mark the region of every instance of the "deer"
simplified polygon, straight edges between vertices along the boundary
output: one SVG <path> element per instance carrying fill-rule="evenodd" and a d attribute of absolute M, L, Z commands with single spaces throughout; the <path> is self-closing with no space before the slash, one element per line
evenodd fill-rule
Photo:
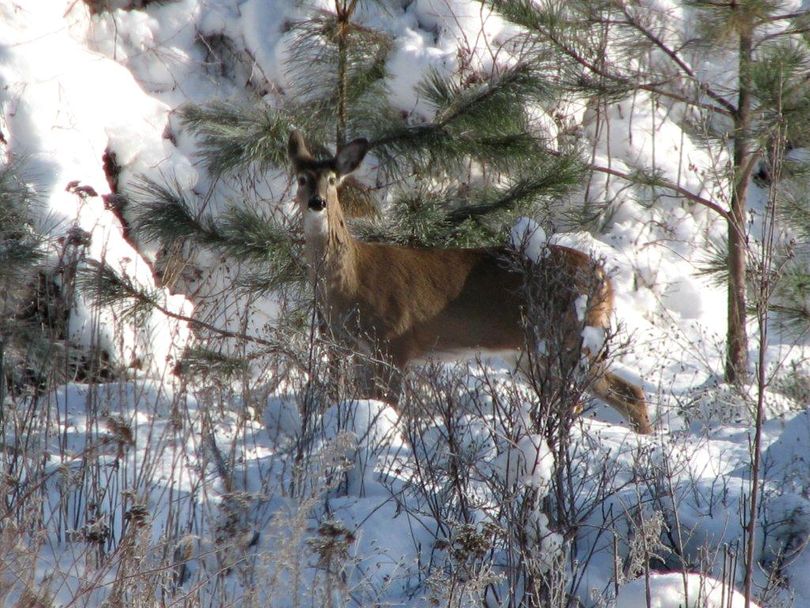
<path fill-rule="evenodd" d="M 294 198 L 303 219 L 303 249 L 318 308 L 327 328 L 342 342 L 367 355 L 376 357 L 378 364 L 367 364 L 366 396 L 397 404 L 401 378 L 409 364 L 433 358 L 469 358 L 478 354 L 513 352 L 519 360 L 527 348 L 526 315 L 528 310 L 550 311 L 538 326 L 568 328 L 587 326 L 607 331 L 613 309 L 613 287 L 602 266 L 584 252 L 557 244 L 548 244 L 541 275 L 552 278 L 534 289 L 548 306 L 527 307 L 525 277 L 509 260 L 515 253 L 507 247 L 471 248 L 426 248 L 362 241 L 351 235 L 339 199 L 339 183 L 359 167 L 371 145 L 364 137 L 345 143 L 332 158 L 314 158 L 301 132 L 293 130 L 288 139 L 288 155 L 298 187 Z M 653 432 L 643 389 L 605 369 L 595 353 L 583 353 L 597 369 L 586 390 L 618 411 L 640 435 Z M 582 345 L 581 329 L 566 329 L 565 344 Z M 590 291 L 584 312 L 579 299 Z"/>

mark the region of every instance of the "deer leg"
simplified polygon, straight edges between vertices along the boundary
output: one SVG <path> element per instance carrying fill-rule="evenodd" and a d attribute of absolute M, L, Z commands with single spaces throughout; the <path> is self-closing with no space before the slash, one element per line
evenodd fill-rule
<path fill-rule="evenodd" d="M 386 362 L 382 362 L 377 364 L 377 370 L 376 377 L 378 382 L 377 384 L 379 391 L 379 399 L 393 406 L 397 406 L 399 402 L 402 385 L 402 372 L 395 366 Z"/>
<path fill-rule="evenodd" d="M 383 401 L 392 405 L 396 406 L 399 400 L 402 382 L 402 373 L 388 358 L 377 355 L 376 357 L 359 357 L 355 364 L 354 376 L 358 384 L 358 392 L 361 397 Z"/>

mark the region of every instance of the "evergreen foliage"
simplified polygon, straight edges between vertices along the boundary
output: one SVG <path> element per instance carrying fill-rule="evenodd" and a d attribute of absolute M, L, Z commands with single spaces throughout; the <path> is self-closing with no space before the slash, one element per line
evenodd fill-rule
<path fill-rule="evenodd" d="M 780 249 L 779 274 L 770 308 L 787 329 L 803 339 L 810 331 L 810 202 L 808 184 L 810 177 L 810 159 L 805 151 L 793 156 L 793 150 L 810 147 L 810 87 L 806 86 L 810 78 L 810 39 L 794 37 L 788 40 L 779 39 L 763 48 L 761 59 L 752 68 L 752 80 L 762 111 L 762 127 L 760 134 L 764 151 L 759 178 L 771 189 L 770 204 L 776 205 L 776 214 L 781 223 L 781 230 L 787 235 Z"/>
<path fill-rule="evenodd" d="M 779 216 L 789 235 L 789 239 L 782 252 L 782 264 L 784 269 L 776 288 L 776 296 L 770 307 L 793 333 L 800 339 L 810 334 L 810 203 L 810 188 L 809 184 L 810 172 L 804 162 L 798 170 L 788 161 L 785 165 L 789 177 L 785 180 L 780 199 Z"/>
<path fill-rule="evenodd" d="M 263 215 L 257 207 L 231 206 L 217 219 L 198 211 L 199 206 L 192 203 L 177 184 L 167 185 L 144 179 L 132 191 L 138 210 L 135 222 L 144 240 L 166 243 L 188 242 L 216 250 L 234 258 L 248 262 L 261 269 L 262 277 L 260 289 L 271 290 L 291 282 L 300 281 L 304 278 L 300 242 L 273 217 L 269 218 Z M 256 286 L 258 282 L 254 280 L 249 285 Z"/>
<path fill-rule="evenodd" d="M 365 239 L 440 247 L 502 243 L 504 227 L 510 224 L 516 214 L 537 215 L 552 217 L 560 198 L 576 185 L 581 175 L 581 163 L 572 155 L 560 156 L 547 154 L 515 168 L 515 174 L 501 179 L 499 184 L 451 184 L 433 189 L 425 185 L 414 188 L 402 188 L 394 195 L 390 205 L 390 213 L 381 221 L 358 226 Z"/>
<path fill-rule="evenodd" d="M 797 263 L 791 263 L 785 270 L 780 278 L 777 294 L 777 297 L 771 305 L 771 310 L 779 315 L 787 329 L 793 332 L 797 337 L 804 338 L 810 331 L 810 272 L 808 272 L 808 262 L 810 258 L 805 254 L 802 260 Z"/>
<path fill-rule="evenodd" d="M 314 142 L 326 143 L 331 140 L 329 127 L 334 128 L 334 140 L 339 147 L 347 142 L 347 133 L 365 133 L 373 123 L 383 118 L 392 119 L 396 114 L 387 102 L 386 73 L 385 63 L 392 46 L 390 38 L 382 32 L 373 30 L 351 20 L 355 10 L 356 2 L 345 3 L 335 13 L 319 11 L 310 19 L 296 23 L 293 27 L 296 36 L 286 68 L 293 86 L 289 96 L 295 100 L 291 105 L 293 114 L 300 118 L 307 117 L 308 131 Z"/>
<path fill-rule="evenodd" d="M 0 403 L 8 390 L 40 385 L 45 382 L 52 370 L 60 366 L 55 340 L 64 327 L 66 311 L 62 306 L 41 266 L 45 258 L 44 239 L 33 223 L 33 207 L 38 203 L 36 191 L 24 177 L 24 167 L 19 163 L 11 162 L 0 168 L 0 294 L 0 306 L 2 310 L 0 325 Z"/>
<path fill-rule="evenodd" d="M 31 208 L 36 202 L 35 192 L 21 176 L 21 168 L 13 163 L 0 168 L 0 287 L 6 296 L 15 292 L 30 278 L 44 255 L 41 246 L 42 239 L 32 224 Z"/>
<path fill-rule="evenodd" d="M 194 376 L 202 376 L 228 380 L 239 376 L 247 371 L 247 362 L 244 358 L 229 356 L 221 352 L 211 350 L 198 346 L 187 349 L 180 364 L 183 373 Z"/>
<path fill-rule="evenodd" d="M 156 292 L 139 287 L 128 276 L 119 274 L 109 265 L 87 260 L 78 277 L 79 287 L 82 293 L 91 298 L 97 307 L 108 307 L 117 309 L 123 318 L 132 318 L 134 322 L 138 323 L 155 308 L 160 308 L 159 298 Z"/>
<path fill-rule="evenodd" d="M 285 138 L 291 127 L 291 118 L 280 112 L 272 112 L 258 104 L 254 106 L 239 106 L 222 102 L 216 102 L 206 106 L 187 105 L 180 109 L 180 118 L 191 133 L 199 136 L 200 155 L 207 170 L 215 177 L 223 177 L 237 171 L 253 169 L 258 172 L 264 172 L 276 166 L 283 166 L 286 161 L 286 151 Z"/>
<path fill-rule="evenodd" d="M 402 178 L 412 173 L 418 176 L 458 173 L 472 159 L 495 171 L 508 173 L 517 161 L 521 167 L 546 154 L 545 146 L 528 118 L 527 107 L 550 98 L 550 88 L 539 72 L 527 63 L 520 63 L 479 82 L 459 82 L 457 75 L 443 75 L 433 69 L 418 86 L 420 95 L 435 112 L 432 122 L 417 125 L 381 123 L 371 133 L 372 145 L 386 175 L 391 178 Z"/>

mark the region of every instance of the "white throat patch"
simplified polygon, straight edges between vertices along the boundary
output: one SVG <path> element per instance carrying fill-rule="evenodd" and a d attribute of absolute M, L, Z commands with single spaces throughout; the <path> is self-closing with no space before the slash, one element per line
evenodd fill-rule
<path fill-rule="evenodd" d="M 317 238 L 325 238 L 328 232 L 328 220 L 326 210 L 318 211 L 310 209 L 306 209 L 304 216 L 304 231 L 306 239 Z"/>

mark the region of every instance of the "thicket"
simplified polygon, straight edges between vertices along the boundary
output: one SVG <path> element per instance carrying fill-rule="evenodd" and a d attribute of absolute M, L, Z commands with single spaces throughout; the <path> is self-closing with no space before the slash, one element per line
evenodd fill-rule
<path fill-rule="evenodd" d="M 0 542 L 13 583 L 0 582 L 0 596 L 21 605 L 48 605 L 63 572 L 40 587 L 31 572 L 38 554 L 54 542 L 76 544 L 75 560 L 96 574 L 76 591 L 77 602 L 104 599 L 111 605 L 271 605 L 274 598 L 320 605 L 366 605 L 387 597 L 385 583 L 374 582 L 351 552 L 358 532 L 334 516 L 331 506 L 345 496 L 364 497 L 366 483 L 382 479 L 397 510 L 430 530 L 410 596 L 443 605 L 578 606 L 586 590 L 587 569 L 597 551 L 610 551 L 614 568 L 609 598 L 625 581 L 660 570 L 709 572 L 766 600 L 778 595 L 780 567 L 799 536 L 776 539 L 755 528 L 765 511 L 755 463 L 748 503 L 739 508 L 746 532 L 735 547 L 693 547 L 678 509 L 692 507 L 690 489 L 676 486 L 679 463 L 641 447 L 614 454 L 577 425 L 576 416 L 590 377 L 561 356 L 557 368 L 536 360 L 526 383 L 474 363 L 451 370 L 431 365 L 410 375 L 402 396 L 404 447 L 393 448 L 386 410 L 361 405 L 352 379 L 341 380 L 340 361 L 355 355 L 323 335 L 302 261 L 300 228 L 285 206 L 292 184 L 268 190 L 262 176 L 287 174 L 286 143 L 290 129 L 299 128 L 323 155 L 360 136 L 370 139 L 374 169 L 344 183 L 341 198 L 362 237 L 418 246 L 502 245 L 516 215 L 530 215 L 548 228 L 563 224 L 597 231 L 610 223 L 610 206 L 578 205 L 582 187 L 594 171 L 647 188 L 650 206 L 671 195 L 705 207 L 728 222 L 728 243 L 720 243 L 712 271 L 730 286 L 727 378 L 742 382 L 748 370 L 745 316 L 756 317 L 763 346 L 771 311 L 801 336 L 808 330 L 808 220 L 805 165 L 790 152 L 808 145 L 807 17 L 757 2 L 694 5 L 695 19 L 706 27 L 690 40 L 671 39 L 665 17 L 626 3 L 557 3 L 498 1 L 485 3 L 525 31 L 509 44 L 516 61 L 482 70 L 462 43 L 457 72 L 430 72 L 418 86 L 419 112 L 391 106 L 386 67 L 393 41 L 359 21 L 356 0 L 337 0 L 333 9 L 289 25 L 296 38 L 286 67 L 295 86 L 285 94 L 238 105 L 221 102 L 179 109 L 180 127 L 196 136 L 211 188 L 200 196 L 173 183 L 144 180 L 125 193 L 134 237 L 159 249 L 157 270 L 164 285 L 182 287 L 183 275 L 207 271 L 205 260 L 235 268 L 230 285 L 246 307 L 263 297 L 278 305 L 277 316 L 257 331 L 226 306 L 223 319 L 186 318 L 197 336 L 167 387 L 138 390 L 122 375 L 105 370 L 96 353 L 85 366 L 73 365 L 63 329 L 79 268 L 84 266 L 82 292 L 101 306 L 116 306 L 128 322 L 160 301 L 104 265 L 82 265 L 82 233 L 58 245 L 58 277 L 42 279 L 42 240 L 27 218 L 34 194 L 10 167 L 0 175 L 0 247 L 2 397 L 25 396 L 17 409 L 3 407 L 4 463 L 5 515 Z M 647 165 L 626 174 L 595 163 L 559 114 L 554 134 L 540 116 L 560 110 L 573 95 L 590 101 L 599 131 L 612 103 L 643 92 L 651 105 L 675 108 L 681 125 L 705 144 L 726 150 L 730 163 L 716 168 L 727 198 L 701 197 Z M 76 378 L 87 379 L 87 441 L 80 446 L 66 430 L 78 414 L 65 399 L 73 384 L 52 402 L 44 390 Z M 690 62 L 717 44 L 737 58 L 738 81 L 720 86 L 700 76 Z M 766 365 L 756 365 L 759 394 L 753 451 L 759 457 Z M 767 199 L 752 229 L 747 200 L 749 187 L 761 188 Z M 50 466 L 51 414 L 64 423 L 64 435 L 55 439 L 60 467 Z M 200 291 L 199 311 L 226 296 Z M 257 458 L 270 429 L 274 457 Z M 762 564 L 771 568 L 756 590 L 752 573 Z M 183 487 L 161 484 L 159 473 L 187 481 Z M 21 548 L 15 532 L 29 533 L 36 542 Z M 528 307 L 543 307 L 543 298 L 528 290 Z M 158 465 L 168 453 L 174 464 L 167 472 Z M 146 524 L 159 521 L 158 540 Z M 191 445 L 199 462 L 185 462 Z"/>

